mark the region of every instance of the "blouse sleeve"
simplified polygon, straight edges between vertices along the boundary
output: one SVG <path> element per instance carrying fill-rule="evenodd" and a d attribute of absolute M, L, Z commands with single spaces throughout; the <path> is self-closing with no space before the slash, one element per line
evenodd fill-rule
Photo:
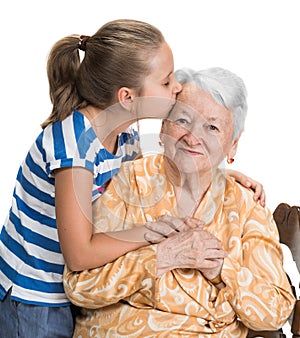
<path fill-rule="evenodd" d="M 229 254 L 225 259 L 221 275 L 226 287 L 219 292 L 217 303 L 222 303 L 228 301 L 240 320 L 247 326 L 254 330 L 272 330 L 280 328 L 285 323 L 293 308 L 295 299 L 292 294 L 290 285 L 282 265 L 283 258 L 281 248 L 278 239 L 278 233 L 276 225 L 269 210 L 262 208 L 259 204 L 252 203 L 252 207 L 242 214 L 246 215 L 239 219 L 242 223 L 243 232 L 241 236 L 242 255 L 238 256 Z M 234 234 L 232 234 L 231 241 L 233 247 L 235 242 Z"/>
<path fill-rule="evenodd" d="M 99 308 L 113 304 L 136 293 L 140 299 L 137 301 L 152 307 L 152 302 L 155 284 L 156 260 L 156 245 L 152 245 L 129 253 L 119 258 L 113 262 L 99 268 L 77 272 L 73 272 L 66 267 L 64 273 L 63 280 L 65 291 L 71 302 L 78 306 L 93 309 Z"/>

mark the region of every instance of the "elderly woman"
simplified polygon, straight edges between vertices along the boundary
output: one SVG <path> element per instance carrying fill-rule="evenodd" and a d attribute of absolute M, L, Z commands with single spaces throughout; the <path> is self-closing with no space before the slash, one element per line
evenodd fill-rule
<path fill-rule="evenodd" d="M 114 231 L 128 229 L 147 223 L 147 227 L 155 232 L 159 224 L 164 225 L 166 235 L 172 230 L 174 218 L 178 219 L 178 227 L 169 238 L 161 240 L 162 229 L 158 229 L 157 238 L 153 235 L 146 237 L 152 244 L 129 253 L 100 268 L 76 273 L 66 270 L 64 284 L 67 295 L 73 303 L 83 308 L 76 322 L 75 337 L 247 337 L 247 327 L 257 330 L 273 330 L 282 326 L 293 309 L 294 299 L 282 265 L 282 253 L 278 238 L 278 232 L 269 210 L 253 200 L 253 192 L 226 175 L 220 166 L 225 158 L 231 162 L 235 155 L 240 135 L 243 130 L 247 107 L 246 100 L 246 90 L 241 79 L 227 70 L 215 68 L 202 71 L 183 70 L 177 73 L 177 77 L 184 86 L 177 102 L 161 129 L 161 139 L 164 144 L 164 153 L 146 157 L 124 165 L 119 174 L 113 178 L 107 190 L 97 202 L 94 211 L 101 210 L 95 220 L 95 231 Z M 141 226 L 141 237 L 145 232 L 145 228 Z"/>

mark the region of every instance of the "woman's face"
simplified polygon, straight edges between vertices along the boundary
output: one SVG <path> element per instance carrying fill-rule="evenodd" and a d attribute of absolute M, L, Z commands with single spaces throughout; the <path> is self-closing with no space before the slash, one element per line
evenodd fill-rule
<path fill-rule="evenodd" d="M 225 107 L 217 103 L 209 93 L 202 90 L 195 84 L 185 84 L 178 96 L 177 101 L 167 120 L 164 121 L 161 133 L 161 138 L 164 144 L 166 158 L 172 161 L 181 173 L 186 173 L 198 171 L 208 171 L 216 169 L 226 156 L 234 157 L 238 140 L 232 141 L 233 129 L 233 113 Z"/>
<path fill-rule="evenodd" d="M 143 83 L 143 87 L 138 97 L 134 97 L 135 104 L 135 108 L 138 113 L 138 118 L 166 118 L 176 99 L 176 95 L 181 91 L 182 87 L 180 83 L 176 79 L 174 73 L 174 64 L 172 51 L 165 41 L 161 46 L 161 47 L 150 61 L 151 63 L 150 68 L 152 71 L 145 79 Z"/>

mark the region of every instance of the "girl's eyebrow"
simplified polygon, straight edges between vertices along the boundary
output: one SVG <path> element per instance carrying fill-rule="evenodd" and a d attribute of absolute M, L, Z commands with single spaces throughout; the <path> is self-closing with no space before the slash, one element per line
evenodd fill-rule
<path fill-rule="evenodd" d="M 173 72 L 174 71 L 170 71 L 167 75 L 163 77 L 161 81 L 165 81 L 165 80 L 169 79 Z"/>

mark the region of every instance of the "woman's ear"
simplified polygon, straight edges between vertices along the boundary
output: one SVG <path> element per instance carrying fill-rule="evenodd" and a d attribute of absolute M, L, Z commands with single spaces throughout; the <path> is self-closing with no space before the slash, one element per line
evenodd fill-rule
<path fill-rule="evenodd" d="M 118 90 L 117 95 L 118 102 L 122 105 L 121 106 L 127 110 L 131 111 L 133 100 L 135 95 L 133 90 L 126 87 L 122 87 Z"/>
<path fill-rule="evenodd" d="M 227 157 L 230 159 L 233 159 L 236 154 L 239 141 L 240 137 L 240 135 L 234 139 L 232 143 L 231 148 L 229 149 Z"/>

